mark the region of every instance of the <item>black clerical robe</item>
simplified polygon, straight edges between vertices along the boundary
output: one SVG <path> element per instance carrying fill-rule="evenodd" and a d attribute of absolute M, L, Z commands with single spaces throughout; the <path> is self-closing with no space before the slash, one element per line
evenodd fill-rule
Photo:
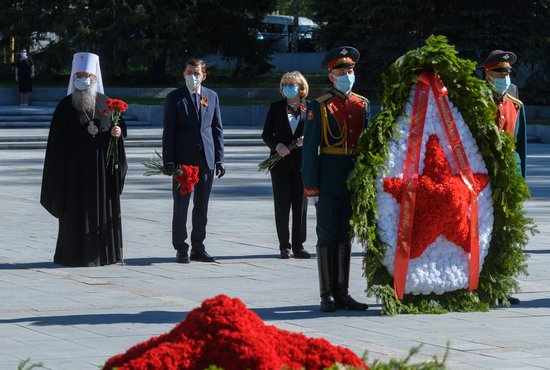
<path fill-rule="evenodd" d="M 100 131 L 96 135 L 89 134 L 88 127 L 91 116 L 77 111 L 72 104 L 71 95 L 64 98 L 55 109 L 50 128 L 45 158 L 40 202 L 52 215 L 59 219 L 59 229 L 54 262 L 66 266 L 96 266 L 116 263 L 122 259 L 122 239 L 120 197 L 123 187 L 127 166 L 123 137 L 127 136 L 124 120 L 120 124 L 123 134 L 118 140 L 119 168 L 113 171 L 108 163 L 107 150 L 110 138 L 111 122 L 104 95 L 98 93 L 93 121 Z"/>

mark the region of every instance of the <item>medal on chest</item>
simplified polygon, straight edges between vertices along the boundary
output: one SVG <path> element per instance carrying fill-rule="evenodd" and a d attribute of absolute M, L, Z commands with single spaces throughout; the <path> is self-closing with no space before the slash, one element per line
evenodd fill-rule
<path fill-rule="evenodd" d="M 94 138 L 98 134 L 99 130 L 97 126 L 94 121 L 95 115 L 95 108 L 94 108 L 91 119 L 90 118 L 84 110 L 83 112 L 88 122 L 87 132 Z"/>
<path fill-rule="evenodd" d="M 90 135 L 92 135 L 92 137 L 96 137 L 95 136 L 99 131 L 98 127 L 97 127 L 93 121 L 89 121 L 88 124 L 87 130 Z"/>

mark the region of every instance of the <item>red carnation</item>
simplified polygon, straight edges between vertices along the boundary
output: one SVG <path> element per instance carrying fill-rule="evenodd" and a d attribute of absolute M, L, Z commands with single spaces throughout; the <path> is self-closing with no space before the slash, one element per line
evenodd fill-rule
<path fill-rule="evenodd" d="M 114 99 L 108 98 L 106 101 L 109 111 L 111 111 L 111 119 L 113 126 L 118 126 L 123 112 L 127 111 L 128 105 L 123 101 L 118 99 Z M 111 137 L 109 141 L 107 153 L 107 159 L 111 166 L 112 173 L 114 173 L 115 169 L 118 168 L 119 157 L 118 148 L 118 137 Z"/>
<path fill-rule="evenodd" d="M 201 306 L 191 311 L 182 323 L 178 324 L 171 332 L 133 347 L 124 354 L 112 357 L 104 366 L 104 370 L 119 369 L 166 369 L 201 370 L 213 365 L 229 370 L 256 369 L 260 370 L 299 369 L 320 369 L 331 366 L 337 362 L 363 369 L 368 369 L 367 364 L 351 351 L 342 347 L 335 346 L 323 339 L 308 338 L 302 334 L 290 332 L 265 324 L 255 313 L 251 311 L 237 298 L 232 299 L 224 295 L 220 295 L 211 299 L 205 300 Z"/>
<path fill-rule="evenodd" d="M 179 193 L 182 195 L 185 195 L 193 191 L 195 185 L 198 183 L 199 179 L 198 175 L 199 171 L 198 166 L 186 165 L 181 165 L 179 168 L 178 174 L 174 175 L 174 179 L 178 182 Z"/>
<path fill-rule="evenodd" d="M 121 113 L 125 112 L 128 108 L 128 107 L 127 103 L 122 100 L 118 99 L 113 99 L 109 98 L 105 100 L 107 101 L 106 102 L 110 111 L 116 111 Z"/>

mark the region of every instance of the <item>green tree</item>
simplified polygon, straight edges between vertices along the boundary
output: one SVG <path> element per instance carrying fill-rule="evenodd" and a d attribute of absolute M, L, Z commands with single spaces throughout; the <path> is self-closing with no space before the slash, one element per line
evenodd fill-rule
<path fill-rule="evenodd" d="M 74 34 L 75 24 L 72 22 L 74 7 L 62 0 L 33 0 L 25 0 L 9 1 L 3 0 L 0 15 L 0 38 L 2 42 L 2 46 L 9 50 L 9 41 L 12 36 L 15 40 L 15 50 L 34 47 L 35 51 L 32 55 L 37 67 L 37 75 L 39 79 L 56 73 L 67 66 L 67 59 L 66 55 L 70 55 L 71 51 L 65 40 L 69 40 L 69 35 Z M 38 50 L 38 56 L 35 48 L 47 42 L 53 37 L 59 37 L 51 42 L 46 50 Z"/>
<path fill-rule="evenodd" d="M 102 67 L 107 78 L 119 82 L 125 81 L 129 78 L 128 69 L 129 61 L 146 66 L 147 70 L 146 79 L 153 84 L 166 81 L 166 69 L 169 58 L 173 55 L 180 55 L 185 50 L 188 19 L 187 15 L 192 3 L 185 0 L 172 0 L 160 2 L 149 0 L 128 0 L 124 1 L 110 0 L 92 0 L 88 1 L 74 1 L 76 10 L 75 19 L 77 25 L 75 34 L 70 40 L 71 45 L 75 51 L 87 50 L 99 54 L 102 59 Z"/>
<path fill-rule="evenodd" d="M 345 0 L 337 0 L 329 3 L 318 2 L 314 17 L 322 27 L 322 36 L 328 48 L 347 44 L 357 47 L 363 56 L 358 68 L 358 87 L 371 97 L 380 91 L 380 74 L 388 70 L 390 64 L 407 51 L 418 47 L 431 34 L 443 34 L 459 50 L 461 57 L 481 61 L 490 50 L 496 49 L 511 50 L 518 54 L 518 67 L 527 66 L 539 71 L 548 43 L 549 0 L 451 0 L 447 1 L 433 0 L 389 0 L 385 1 L 367 0 L 356 2 Z"/>
<path fill-rule="evenodd" d="M 318 6 L 319 1 L 311 0 L 276 0 L 276 6 L 275 11 L 282 15 L 294 15 L 296 10 L 296 3 L 298 3 L 299 11 L 299 15 L 304 17 L 311 18 L 314 16 L 316 7 Z"/>
<path fill-rule="evenodd" d="M 197 46 L 196 50 L 201 54 L 216 53 L 227 58 L 235 58 L 236 66 L 233 72 L 234 77 L 245 75 L 255 75 L 267 72 L 272 67 L 267 61 L 270 55 L 269 44 L 265 42 L 259 42 L 256 38 L 256 32 L 260 28 L 263 17 L 275 9 L 275 3 L 270 0 L 251 0 L 231 1 L 205 0 L 196 0 L 196 5 L 189 15 L 191 21 L 190 26 L 190 34 Z"/>
<path fill-rule="evenodd" d="M 276 9 L 272 0 L 248 0 L 224 2 L 209 0 L 169 0 L 160 2 L 152 0 L 33 0 L 6 1 L 8 6 L 0 14 L 0 35 L 16 36 L 20 44 L 27 46 L 35 44 L 47 33 L 54 32 L 59 37 L 40 53 L 42 68 L 52 74 L 69 67 L 72 53 L 85 50 L 99 54 L 106 80 L 129 79 L 129 65 L 141 65 L 146 67 L 148 81 L 155 83 L 166 81 L 166 69 L 171 66 L 180 66 L 184 60 L 190 57 L 200 57 L 210 53 L 217 53 L 228 58 L 236 58 L 235 75 L 264 73 L 272 67 L 267 63 L 270 53 L 268 45 L 258 43 L 255 37 L 264 15 Z"/>

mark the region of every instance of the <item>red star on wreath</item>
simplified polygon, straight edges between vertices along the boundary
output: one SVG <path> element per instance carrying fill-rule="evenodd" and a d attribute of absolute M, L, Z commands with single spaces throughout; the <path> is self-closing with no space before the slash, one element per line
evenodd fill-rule
<path fill-rule="evenodd" d="M 446 156 L 439 143 L 439 138 L 435 135 L 431 135 L 426 145 L 425 165 L 423 174 L 419 176 L 414 213 L 412 246 L 410 254 L 411 259 L 419 257 L 429 245 L 441 235 L 451 242 L 459 246 L 469 253 L 470 249 L 470 220 L 469 216 L 470 196 L 468 188 L 459 175 L 454 175 Z M 397 178 L 384 178 L 384 191 L 391 194 L 400 204 L 402 191 L 403 179 Z M 489 176 L 481 173 L 474 173 L 476 196 L 488 184 Z"/>

